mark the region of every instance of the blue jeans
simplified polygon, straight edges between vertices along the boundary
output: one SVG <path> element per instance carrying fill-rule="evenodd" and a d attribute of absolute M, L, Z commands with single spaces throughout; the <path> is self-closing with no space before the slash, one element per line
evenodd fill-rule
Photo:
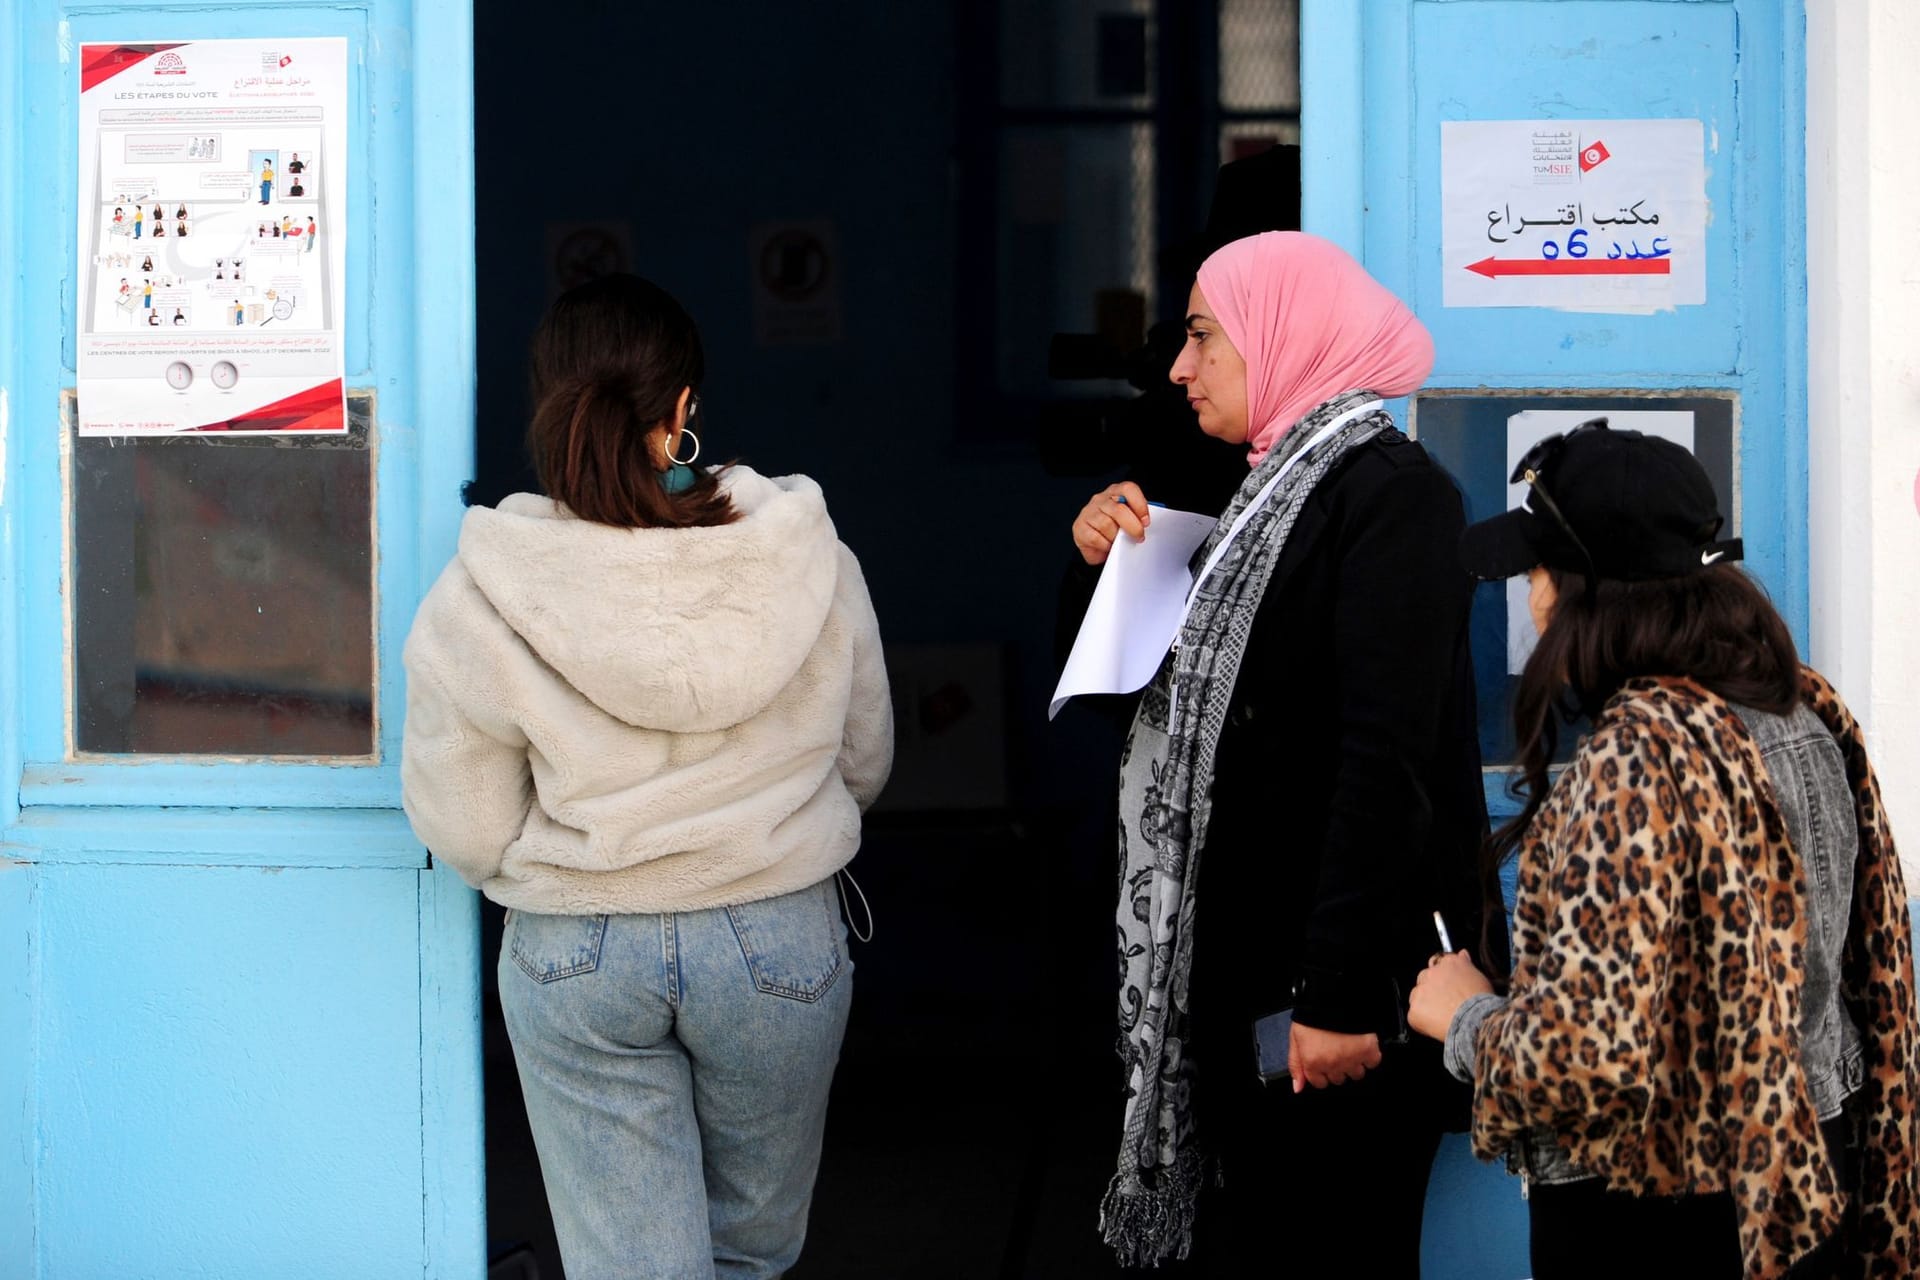
<path fill-rule="evenodd" d="M 820 1156 L 828 1095 L 850 1007 L 852 966 L 832 877 L 805 890 L 741 906 L 669 915 L 551 916 L 511 912 L 499 960 L 500 996 L 569 1280 L 773 1279 L 799 1257 Z"/>

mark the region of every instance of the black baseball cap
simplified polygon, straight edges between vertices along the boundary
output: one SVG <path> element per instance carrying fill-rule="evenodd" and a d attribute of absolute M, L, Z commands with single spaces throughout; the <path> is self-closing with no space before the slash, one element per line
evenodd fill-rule
<path fill-rule="evenodd" d="M 1603 417 L 1537 443 L 1515 468 L 1509 482 L 1530 486 L 1521 507 L 1468 527 L 1459 543 L 1462 563 L 1476 578 L 1499 581 L 1541 566 L 1601 578 L 1630 581 L 1677 577 L 1744 558 L 1741 539 L 1717 540 L 1724 523 L 1711 481 L 1690 451 L 1670 441 L 1631 430 L 1611 430 Z"/>

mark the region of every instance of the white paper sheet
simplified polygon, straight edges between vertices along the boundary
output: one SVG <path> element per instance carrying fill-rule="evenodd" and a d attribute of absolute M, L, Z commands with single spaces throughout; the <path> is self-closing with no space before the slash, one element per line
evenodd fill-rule
<path fill-rule="evenodd" d="M 1168 651 L 1178 629 L 1193 579 L 1188 562 L 1217 522 L 1216 517 L 1155 506 L 1144 540 L 1138 543 L 1123 534 L 1114 544 L 1048 710 L 1051 720 L 1070 697 L 1090 693 L 1129 693 L 1146 686 Z"/>

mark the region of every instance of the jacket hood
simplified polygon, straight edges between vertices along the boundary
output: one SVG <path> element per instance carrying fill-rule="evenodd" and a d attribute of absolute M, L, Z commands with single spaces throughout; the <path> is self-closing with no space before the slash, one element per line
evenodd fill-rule
<path fill-rule="evenodd" d="M 721 480 L 741 517 L 731 525 L 682 529 L 620 529 L 581 520 L 547 497 L 513 494 L 495 509 L 471 508 L 464 519 L 458 558 L 498 615 L 541 659 L 598 708 L 633 726 L 677 732 L 713 732 L 738 724 L 762 710 L 794 678 L 820 635 L 834 597 L 839 569 L 838 540 L 817 483 L 803 476 L 768 478 L 736 465 Z"/>

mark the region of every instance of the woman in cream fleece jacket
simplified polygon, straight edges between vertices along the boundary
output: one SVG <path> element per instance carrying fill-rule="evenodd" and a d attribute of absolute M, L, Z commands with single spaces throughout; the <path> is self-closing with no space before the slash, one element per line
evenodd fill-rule
<path fill-rule="evenodd" d="M 535 340 L 532 450 L 549 498 L 522 494 L 467 514 L 455 558 L 423 603 L 405 650 L 409 694 L 402 769 L 405 809 L 424 844 L 511 913 L 500 964 L 501 995 L 569 1276 L 779 1276 L 798 1256 L 852 982 L 833 877 L 859 849 L 861 815 L 886 781 L 893 730 L 876 620 L 856 559 L 837 538 L 819 487 L 806 477 L 766 478 L 740 466 L 698 471 L 675 459 L 699 445 L 689 430 L 703 363 L 694 323 L 664 291 L 620 275 L 582 286 L 559 299 Z"/>

